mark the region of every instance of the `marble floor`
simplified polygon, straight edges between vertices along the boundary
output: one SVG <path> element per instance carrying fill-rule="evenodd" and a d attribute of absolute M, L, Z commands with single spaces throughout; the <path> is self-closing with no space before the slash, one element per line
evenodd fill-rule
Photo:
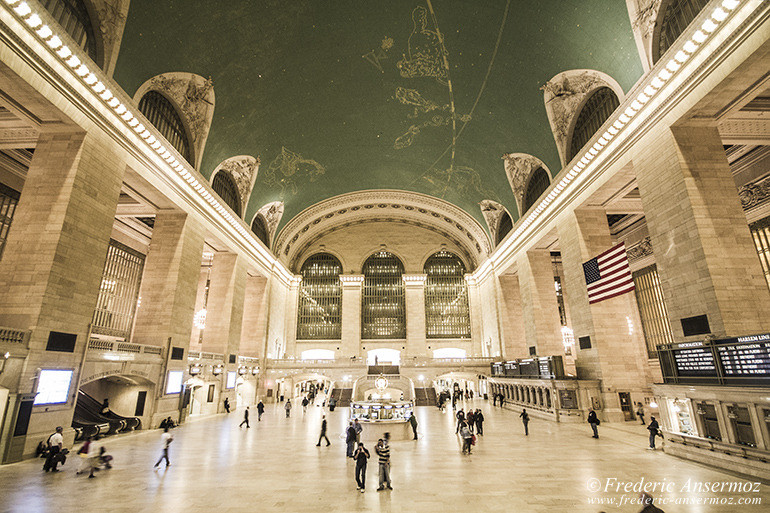
<path fill-rule="evenodd" d="M 637 498 L 635 492 L 616 491 L 617 483 L 639 484 L 640 480 L 673 483 L 671 492 L 655 494 L 670 501 L 712 500 L 712 504 L 669 504 L 661 506 L 665 512 L 765 512 L 770 501 L 770 484 L 760 483 L 758 492 L 734 493 L 699 493 L 693 489 L 697 483 L 746 482 L 741 478 L 664 454 L 646 450 L 644 426 L 628 424 L 621 426 L 602 425 L 599 440 L 591 439 L 588 424 L 558 424 L 535 419 L 530 423 L 530 436 L 525 437 L 517 414 L 477 400 L 471 406 L 482 408 L 486 416 L 485 431 L 470 456 L 460 454 L 451 411 L 443 414 L 433 407 L 418 407 L 420 440 L 397 442 L 391 444 L 393 491 L 376 492 L 377 461 L 369 463 L 367 492 L 358 494 L 353 477 L 353 462 L 345 458 L 342 436 L 349 409 L 339 408 L 328 416 L 331 447 L 316 447 L 322 408 L 310 407 L 305 415 L 299 406 L 287 420 L 282 409 L 271 405 L 259 424 L 254 417 L 251 429 L 239 429 L 241 412 L 192 420 L 173 431 L 175 439 L 170 450 L 172 466 L 155 472 L 152 467 L 160 452 L 160 431 L 154 430 L 102 441 L 115 458 L 114 469 L 99 471 L 95 480 L 75 475 L 77 457 L 71 458 L 58 474 L 42 473 L 42 460 L 31 460 L 0 467 L 0 510 L 11 512 L 93 512 L 175 513 L 279 511 L 317 513 L 368 511 L 397 512 L 613 512 L 637 512 L 640 505 L 619 502 Z M 761 504 L 739 505 L 738 501 L 747 499 Z M 734 503 L 713 505 L 713 500 Z"/>

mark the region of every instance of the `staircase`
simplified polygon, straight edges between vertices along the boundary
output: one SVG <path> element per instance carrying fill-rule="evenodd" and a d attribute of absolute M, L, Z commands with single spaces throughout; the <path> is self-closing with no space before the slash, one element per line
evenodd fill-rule
<path fill-rule="evenodd" d="M 415 406 L 435 406 L 437 403 L 437 398 L 434 387 L 420 388 L 415 387 Z"/>
<path fill-rule="evenodd" d="M 352 388 L 338 388 L 336 387 L 332 389 L 331 394 L 329 400 L 334 399 L 337 407 L 345 407 L 350 406 L 350 402 L 352 395 Z"/>

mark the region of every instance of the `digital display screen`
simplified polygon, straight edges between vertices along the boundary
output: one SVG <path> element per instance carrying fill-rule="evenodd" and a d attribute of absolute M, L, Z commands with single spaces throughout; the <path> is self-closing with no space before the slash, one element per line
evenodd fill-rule
<path fill-rule="evenodd" d="M 236 382 L 236 372 L 234 371 L 229 371 L 227 372 L 226 381 L 226 389 L 231 389 L 235 388 Z"/>
<path fill-rule="evenodd" d="M 168 374 L 165 393 L 168 394 L 176 394 L 182 392 L 183 380 L 183 371 L 169 371 Z"/>
<path fill-rule="evenodd" d="M 74 370 L 61 370 L 45 369 L 40 371 L 37 386 L 37 394 L 34 400 L 34 405 L 57 404 L 63 404 L 67 402 L 72 378 Z"/>
<path fill-rule="evenodd" d="M 770 344 L 766 343 L 758 343 L 754 344 L 732 345 L 719 346 L 718 350 L 720 360 L 722 364 L 725 376 L 734 376 L 757 377 L 770 375 Z"/>
<path fill-rule="evenodd" d="M 716 368 L 712 353 L 709 348 L 701 347 L 692 347 L 675 351 L 675 359 L 678 372 L 680 376 L 707 376 L 716 375 Z"/>

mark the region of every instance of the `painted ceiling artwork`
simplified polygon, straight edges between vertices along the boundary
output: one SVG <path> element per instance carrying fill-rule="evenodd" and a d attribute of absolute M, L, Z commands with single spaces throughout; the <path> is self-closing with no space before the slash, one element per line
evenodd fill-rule
<path fill-rule="evenodd" d="M 487 199 L 502 204 L 516 217 L 516 206 L 500 155 L 525 152 L 542 160 L 555 174 L 561 167 L 540 89 L 553 76 L 569 69 L 594 69 L 612 76 L 626 92 L 643 73 L 624 0 L 472 0 L 259 0 L 132 0 L 115 75 L 117 82 L 131 95 L 149 78 L 167 72 L 188 72 L 212 79 L 217 101 L 200 171 L 208 177 L 223 160 L 239 155 L 254 155 L 262 162 L 245 216 L 248 220 L 265 204 L 279 200 L 284 206 L 283 224 L 304 209 L 326 198 L 351 191 L 380 188 L 403 189 L 434 195 L 458 206 L 484 224 L 479 202 Z"/>

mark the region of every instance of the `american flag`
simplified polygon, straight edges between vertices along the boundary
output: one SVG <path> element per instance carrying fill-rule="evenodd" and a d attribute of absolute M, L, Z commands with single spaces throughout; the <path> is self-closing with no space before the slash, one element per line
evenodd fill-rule
<path fill-rule="evenodd" d="M 584 271 L 588 292 L 589 303 L 595 303 L 633 291 L 635 288 L 627 257 L 624 242 L 617 245 L 583 264 Z"/>

